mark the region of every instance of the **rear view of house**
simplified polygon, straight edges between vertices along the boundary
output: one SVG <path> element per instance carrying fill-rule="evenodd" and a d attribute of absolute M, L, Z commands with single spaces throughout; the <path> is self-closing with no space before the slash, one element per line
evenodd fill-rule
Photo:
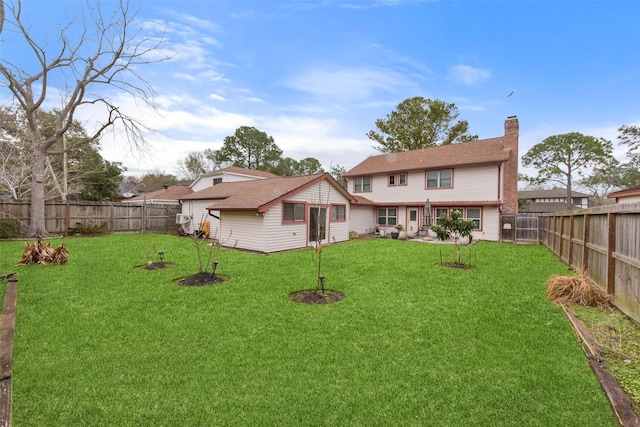
<path fill-rule="evenodd" d="M 269 172 L 232 166 L 200 175 L 190 186 L 192 193 L 184 196 L 180 200 L 182 207 L 182 212 L 178 219 L 183 229 L 186 233 L 191 234 L 198 230 L 202 222 L 209 221 L 209 229 L 215 229 L 219 228 L 219 213 L 214 212 L 212 216 L 207 209 L 211 202 L 209 194 L 207 190 L 219 184 L 226 183 L 261 180 L 278 176 Z"/>
<path fill-rule="evenodd" d="M 246 181 L 223 182 L 187 196 L 183 202 L 196 198 L 202 203 L 207 203 L 205 218 L 211 222 L 211 237 L 219 239 L 223 246 L 268 253 L 340 242 L 349 240 L 349 228 L 347 220 L 351 203 L 354 199 L 331 175 L 326 173 L 315 175 L 270 178 Z"/>
<path fill-rule="evenodd" d="M 504 136 L 474 141 L 369 157 L 345 174 L 349 190 L 357 200 L 351 207 L 350 229 L 362 233 L 371 232 L 374 228 L 389 229 L 400 223 L 407 229 L 417 230 L 438 221 L 440 215 L 447 215 L 454 209 L 460 210 L 464 217 L 475 222 L 474 239 L 500 240 L 500 220 L 502 213 L 517 214 L 518 137 L 519 125 L 517 117 L 509 117 L 505 122 Z"/>

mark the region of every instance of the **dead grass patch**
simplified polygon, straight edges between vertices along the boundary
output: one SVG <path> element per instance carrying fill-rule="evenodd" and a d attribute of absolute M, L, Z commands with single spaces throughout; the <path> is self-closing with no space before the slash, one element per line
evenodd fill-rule
<path fill-rule="evenodd" d="M 574 304 L 582 306 L 597 307 L 608 307 L 610 304 L 610 297 L 604 290 L 593 284 L 587 275 L 585 269 L 579 269 L 576 276 L 555 276 L 547 281 L 547 287 L 548 297 L 554 302 L 561 304 Z"/>

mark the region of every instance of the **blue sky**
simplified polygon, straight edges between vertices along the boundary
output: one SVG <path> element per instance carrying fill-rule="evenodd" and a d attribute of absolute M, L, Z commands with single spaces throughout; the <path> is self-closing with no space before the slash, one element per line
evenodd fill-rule
<path fill-rule="evenodd" d="M 370 155 L 379 154 L 365 134 L 407 97 L 421 96 L 456 103 L 462 119 L 469 120 L 471 132 L 484 139 L 503 135 L 504 119 L 515 114 L 520 120 L 520 155 L 548 136 L 574 131 L 615 141 L 619 125 L 640 125 L 640 37 L 636 31 L 640 8 L 639 1 L 470 1 L 336 0 L 314 1 L 184 1 L 142 0 L 137 22 L 146 34 L 164 33 L 163 50 L 172 59 L 138 69 L 157 91 L 160 110 L 154 114 L 124 96 L 117 98 L 122 107 L 158 131 L 147 136 L 153 150 L 145 155 L 131 156 L 121 137 L 103 137 L 103 156 L 110 161 L 122 161 L 131 175 L 153 170 L 175 173 L 177 161 L 192 151 L 220 148 L 224 138 L 241 126 L 253 126 L 272 136 L 285 155 L 299 160 L 308 156 L 318 158 L 326 169 L 335 164 L 349 169 Z M 81 4 L 77 1 L 27 0 L 22 11 L 32 25 L 34 37 L 52 38 L 68 12 Z M 5 40 L 10 37 L 5 28 L 0 54 L 4 60 L 26 61 L 24 50 Z M 622 148 L 616 156 L 624 160 Z"/>

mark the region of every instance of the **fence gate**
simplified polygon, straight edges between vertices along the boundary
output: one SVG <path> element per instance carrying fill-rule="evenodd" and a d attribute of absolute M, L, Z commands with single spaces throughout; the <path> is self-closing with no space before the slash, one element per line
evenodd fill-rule
<path fill-rule="evenodd" d="M 501 221 L 502 235 L 501 242 L 522 243 L 539 243 L 538 222 L 538 216 L 524 215 L 503 215 Z"/>

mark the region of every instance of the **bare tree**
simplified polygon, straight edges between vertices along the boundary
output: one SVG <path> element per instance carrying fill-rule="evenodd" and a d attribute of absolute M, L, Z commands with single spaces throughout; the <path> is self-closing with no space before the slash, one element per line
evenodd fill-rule
<path fill-rule="evenodd" d="M 148 129 L 138 120 L 122 111 L 107 94 L 106 88 L 127 94 L 153 107 L 153 88 L 139 73 L 139 66 L 164 60 L 155 53 L 162 40 L 158 38 L 144 37 L 134 23 L 138 10 L 132 9 L 129 0 L 120 0 L 116 3 L 108 2 L 109 10 L 98 1 L 87 1 L 82 7 L 80 18 L 70 18 L 58 33 L 56 45 L 48 45 L 33 38 L 22 13 L 22 0 L 8 0 L 5 4 L 4 38 L 16 44 L 23 44 L 31 56 L 24 64 L 10 62 L 6 57 L 0 61 L 0 81 L 10 90 L 14 100 L 25 114 L 32 148 L 31 175 L 31 235 L 42 236 L 46 233 L 44 212 L 45 192 L 44 179 L 48 151 L 61 139 L 83 107 L 101 108 L 104 113 L 103 119 L 86 138 L 86 143 L 94 141 L 108 129 L 117 126 L 122 128 L 132 149 L 141 149 L 145 147 L 144 132 Z M 40 131 L 38 112 L 51 96 L 58 96 L 62 93 L 62 104 L 57 113 L 54 132 L 44 138 Z"/>

